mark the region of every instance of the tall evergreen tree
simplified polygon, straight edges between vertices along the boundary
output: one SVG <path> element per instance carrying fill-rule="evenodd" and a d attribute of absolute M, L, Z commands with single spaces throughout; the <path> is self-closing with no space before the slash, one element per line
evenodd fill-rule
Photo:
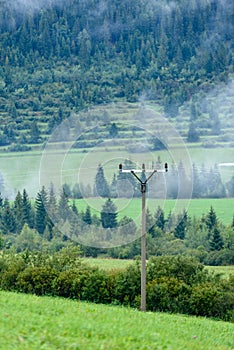
<path fill-rule="evenodd" d="M 27 192 L 26 189 L 23 189 L 22 200 L 22 210 L 23 220 L 24 224 L 28 224 L 29 228 L 33 228 L 34 226 L 34 212 Z"/>
<path fill-rule="evenodd" d="M 42 188 L 37 194 L 35 201 L 35 227 L 39 234 L 43 234 L 45 230 L 47 224 L 48 218 L 47 214 L 48 200 L 48 195 L 46 191 L 44 185 Z"/>
<path fill-rule="evenodd" d="M 224 244 L 223 239 L 221 235 L 220 231 L 217 226 L 215 226 L 212 233 L 210 243 L 210 249 L 213 250 L 221 250 L 223 248 Z"/>
<path fill-rule="evenodd" d="M 105 197 L 109 197 L 110 195 L 110 191 L 109 186 L 105 177 L 103 167 L 99 164 L 96 176 L 95 177 L 94 193 L 96 196 Z"/>
<path fill-rule="evenodd" d="M 163 232 L 165 228 L 166 220 L 164 214 L 164 213 L 161 207 L 158 207 L 158 208 L 155 214 L 155 220 L 156 220 L 155 222 L 156 226 L 160 228 Z"/>
<path fill-rule="evenodd" d="M 92 223 L 91 211 L 89 206 L 87 206 L 86 210 L 83 216 L 83 220 L 86 224 L 91 225 Z"/>
<path fill-rule="evenodd" d="M 178 215 L 177 218 L 177 224 L 174 231 L 174 235 L 175 237 L 183 240 L 185 237 L 186 230 L 188 223 L 188 216 L 186 210 L 182 215 Z"/>
<path fill-rule="evenodd" d="M 17 225 L 17 232 L 20 233 L 22 229 L 24 224 L 23 207 L 23 203 L 22 196 L 20 192 L 19 190 L 14 201 L 13 210 L 15 218 Z"/>
<path fill-rule="evenodd" d="M 110 198 L 109 197 L 105 203 L 102 208 L 101 213 L 101 221 L 103 228 L 113 228 L 117 227 L 117 208 Z"/>
<path fill-rule="evenodd" d="M 69 220 L 71 211 L 69 204 L 68 196 L 67 195 L 64 189 L 65 188 L 63 188 L 60 194 L 60 197 L 58 203 L 58 217 L 64 221 Z"/>
<path fill-rule="evenodd" d="M 213 228 L 217 226 L 218 222 L 217 216 L 213 207 L 211 206 L 209 211 L 205 219 L 205 222 L 207 227 L 210 233 L 213 229 Z"/>

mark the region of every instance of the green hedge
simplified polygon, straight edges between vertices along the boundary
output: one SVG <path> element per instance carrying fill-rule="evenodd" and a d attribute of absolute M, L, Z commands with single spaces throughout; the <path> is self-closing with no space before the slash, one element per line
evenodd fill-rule
<path fill-rule="evenodd" d="M 9 254 L 5 253 L 0 256 L 0 289 L 13 290 L 26 293 L 34 293 L 38 295 L 51 295 L 99 303 L 108 303 L 128 305 L 134 307 L 140 307 L 140 282 L 141 268 L 138 260 L 124 270 L 105 271 L 85 264 L 78 257 L 79 252 L 78 248 L 73 249 L 65 248 L 58 253 L 51 255 L 41 253 L 19 254 Z M 147 265 L 147 310 L 189 314 L 208 317 L 212 317 L 228 321 L 234 321 L 234 276 L 222 281 L 219 277 L 208 274 L 203 265 L 190 258 L 178 257 L 163 257 L 151 258 Z"/>

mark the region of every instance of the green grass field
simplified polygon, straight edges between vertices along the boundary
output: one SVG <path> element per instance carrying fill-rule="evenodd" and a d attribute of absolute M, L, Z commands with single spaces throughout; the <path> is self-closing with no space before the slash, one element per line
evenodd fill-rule
<path fill-rule="evenodd" d="M 85 262 L 92 266 L 97 267 L 101 269 L 107 270 L 120 269 L 125 269 L 125 268 L 133 263 L 133 260 L 127 259 L 121 259 L 101 258 L 84 258 L 84 262 Z M 234 275 L 234 266 L 206 266 L 206 268 L 209 272 L 217 274 L 221 274 L 224 278 L 228 278 L 230 275 Z"/>
<path fill-rule="evenodd" d="M 66 350 L 70 349 L 77 350 L 158 350 L 230 350 L 234 348 L 234 324 L 200 318 L 149 312 L 143 313 L 136 310 L 123 307 L 98 305 L 50 297 L 41 297 L 0 291 L 0 350 Z"/>
<path fill-rule="evenodd" d="M 200 217 L 204 214 L 207 214 L 211 206 L 213 206 L 219 220 L 225 224 L 231 224 L 234 213 L 234 199 L 223 199 L 202 199 L 182 200 L 168 200 L 164 201 L 159 199 L 147 199 L 147 206 L 154 215 L 159 205 L 163 210 L 167 216 L 170 211 L 176 215 L 183 212 L 185 208 L 188 212 L 189 216 L 194 217 L 192 216 Z M 113 200 L 118 208 L 118 219 L 121 219 L 125 215 L 134 219 L 140 222 L 141 216 L 141 199 L 119 199 Z M 86 207 L 89 205 L 93 214 L 99 215 L 103 204 L 104 204 L 106 199 L 86 198 L 87 199 L 76 200 L 76 204 L 80 212 L 85 211 Z"/>
<path fill-rule="evenodd" d="M 127 158 L 140 164 L 144 162 L 146 165 L 155 160 L 160 156 L 162 160 L 171 164 L 173 157 L 173 153 L 177 160 L 182 157 L 180 148 L 172 150 L 172 154 L 167 151 L 162 151 L 142 153 L 134 153 L 130 154 L 126 151 L 117 147 L 106 147 L 99 149 L 89 149 L 85 150 L 69 149 L 64 149 L 56 150 L 56 155 L 50 159 L 47 163 L 43 161 L 43 150 L 13 153 L 0 152 L 0 171 L 4 178 L 6 190 L 9 192 L 16 190 L 21 190 L 24 188 L 33 195 L 41 188 L 42 182 L 41 173 L 48 171 L 48 175 L 54 172 L 54 176 L 52 180 L 62 184 L 67 182 L 73 184 L 77 182 L 90 183 L 92 186 L 97 170 L 98 164 L 102 164 L 104 168 L 105 174 L 109 182 L 113 179 L 113 174 L 118 172 L 118 163 Z M 234 153 L 233 148 L 226 148 L 204 149 L 187 145 L 188 153 L 192 163 L 194 162 L 198 165 L 205 164 L 207 169 L 221 162 L 232 162 Z M 234 175 L 234 167 L 223 167 L 219 169 L 224 183 Z M 47 175 L 46 177 L 48 185 L 52 181 Z"/>

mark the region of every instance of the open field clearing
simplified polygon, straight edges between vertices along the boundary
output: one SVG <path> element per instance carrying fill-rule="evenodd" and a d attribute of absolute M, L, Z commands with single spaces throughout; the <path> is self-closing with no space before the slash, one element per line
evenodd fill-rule
<path fill-rule="evenodd" d="M 41 174 L 45 171 L 49 170 L 55 173 L 57 177 L 57 181 L 61 184 L 66 183 L 73 184 L 79 182 L 92 185 L 97 171 L 98 164 L 102 164 L 104 169 L 107 180 L 110 182 L 113 178 L 113 174 L 118 172 L 118 163 L 127 158 L 140 164 L 144 162 L 146 164 L 157 160 L 159 155 L 163 162 L 168 161 L 170 165 L 173 158 L 168 151 L 162 151 L 130 154 L 126 151 L 115 148 L 108 147 L 102 150 L 96 148 L 79 151 L 72 149 L 67 152 L 62 150 L 54 157 L 55 163 L 49 162 L 43 170 L 42 157 L 42 151 L 37 151 L 10 153 L 1 153 L 0 158 L 0 171 L 3 176 L 7 193 L 11 193 L 24 188 L 33 196 L 43 184 L 41 180 Z M 234 153 L 233 148 L 225 148 L 205 149 L 194 147 L 188 147 L 188 152 L 191 159 L 191 163 L 195 162 L 198 166 L 204 163 L 207 169 L 214 166 L 215 163 L 232 162 Z M 234 172 L 233 167 L 220 167 L 220 173 L 224 182 L 229 180 L 233 176 Z M 174 151 L 178 160 L 180 158 L 180 149 Z"/>
<path fill-rule="evenodd" d="M 83 260 L 89 264 L 89 265 L 100 268 L 105 270 L 120 269 L 124 269 L 128 266 L 133 263 L 133 260 L 129 259 L 125 259 L 97 258 L 86 258 Z M 226 278 L 232 274 L 234 275 L 234 266 L 207 266 L 206 268 L 211 272 L 213 273 L 222 274 L 224 278 Z"/>
<path fill-rule="evenodd" d="M 49 297 L 43 297 L 5 292 L 0 291 L 0 340 L 0 350 L 23 350 L 27 349 L 34 350 L 74 349 L 81 350 L 134 350 L 140 349 L 149 350 L 180 350 L 184 349 L 199 350 L 231 350 L 234 346 L 233 334 L 234 330 L 234 324 L 230 323 L 199 318 L 148 312 L 143 314 L 136 310 L 122 307 L 98 305 Z"/>
<path fill-rule="evenodd" d="M 147 206 L 153 214 L 157 211 L 159 205 L 164 211 L 167 216 L 171 212 L 176 215 L 183 212 L 185 208 L 188 212 L 189 216 L 194 217 L 192 216 L 200 217 L 204 214 L 207 214 L 211 206 L 213 207 L 216 213 L 219 220 L 225 224 L 231 224 L 234 213 L 234 199 L 223 199 L 205 199 L 179 200 L 171 200 L 149 199 L 147 201 Z M 119 219 L 126 215 L 127 216 L 140 221 L 141 215 L 141 199 L 134 198 L 132 199 L 117 199 L 112 201 L 117 205 L 118 211 L 118 217 Z M 84 199 L 76 200 L 76 204 L 80 212 L 85 210 L 87 206 L 90 206 L 92 213 L 99 214 L 104 203 L 106 199 L 92 198 L 88 198 Z"/>

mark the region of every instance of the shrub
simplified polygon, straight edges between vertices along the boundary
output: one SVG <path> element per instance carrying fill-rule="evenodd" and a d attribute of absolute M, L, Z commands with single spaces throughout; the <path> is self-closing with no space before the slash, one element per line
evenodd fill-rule
<path fill-rule="evenodd" d="M 195 315 L 219 318 L 227 320 L 232 320 L 230 319 L 234 317 L 233 313 L 234 301 L 233 293 L 227 292 L 223 290 L 217 285 L 211 282 L 206 282 L 193 287 L 190 298 L 190 312 Z"/>
<path fill-rule="evenodd" d="M 24 261 L 21 257 L 17 255 L 9 254 L 9 256 L 2 257 L 1 261 L 0 280 L 0 288 L 6 290 L 12 290 L 12 291 L 16 289 L 16 284 L 19 273 L 25 269 L 26 265 Z"/>
<path fill-rule="evenodd" d="M 180 256 L 174 256 L 170 257 L 166 256 L 156 257 L 150 258 L 147 267 L 147 271 L 148 281 L 152 281 L 155 279 L 166 276 L 167 277 L 174 277 L 181 281 L 185 282 L 187 284 L 192 285 L 199 282 L 206 280 L 207 276 L 207 272 L 204 270 L 204 266 L 192 258 L 188 257 Z"/>
<path fill-rule="evenodd" d="M 115 301 L 119 302 L 122 304 L 133 306 L 138 306 L 138 302 L 137 301 L 139 298 L 140 293 L 141 289 L 140 282 L 141 284 L 141 275 L 139 261 L 136 261 L 135 264 L 128 266 L 124 271 L 120 271 L 116 278 L 114 292 L 114 297 Z"/>
<path fill-rule="evenodd" d="M 108 287 L 109 278 L 106 272 L 98 269 L 94 269 L 93 271 L 90 271 L 86 278 L 85 278 L 83 287 L 81 289 L 81 299 L 83 300 L 87 300 L 91 302 L 100 303 L 107 303 L 111 302 L 111 296 L 112 298 L 110 291 Z"/>
<path fill-rule="evenodd" d="M 151 282 L 147 284 L 147 309 L 154 311 L 163 311 L 174 312 L 187 313 L 188 311 L 189 303 L 190 287 L 182 281 L 178 280 L 177 278 L 171 277 L 163 277 L 156 279 Z"/>
<path fill-rule="evenodd" d="M 71 298 L 75 298 L 80 299 L 81 293 L 81 291 L 84 285 L 84 281 L 88 278 L 89 273 L 88 269 L 81 270 L 77 268 L 71 268 L 73 269 L 65 270 L 61 271 L 58 276 L 54 279 L 53 284 L 53 293 L 58 296 L 66 297 Z"/>
<path fill-rule="evenodd" d="M 52 294 L 53 288 L 52 289 L 54 279 L 57 275 L 57 271 L 54 269 L 48 266 L 42 266 L 36 267 L 30 266 L 20 273 L 19 274 L 17 279 L 16 288 L 18 291 L 26 293 L 34 293 L 38 295 L 48 295 Z"/>

